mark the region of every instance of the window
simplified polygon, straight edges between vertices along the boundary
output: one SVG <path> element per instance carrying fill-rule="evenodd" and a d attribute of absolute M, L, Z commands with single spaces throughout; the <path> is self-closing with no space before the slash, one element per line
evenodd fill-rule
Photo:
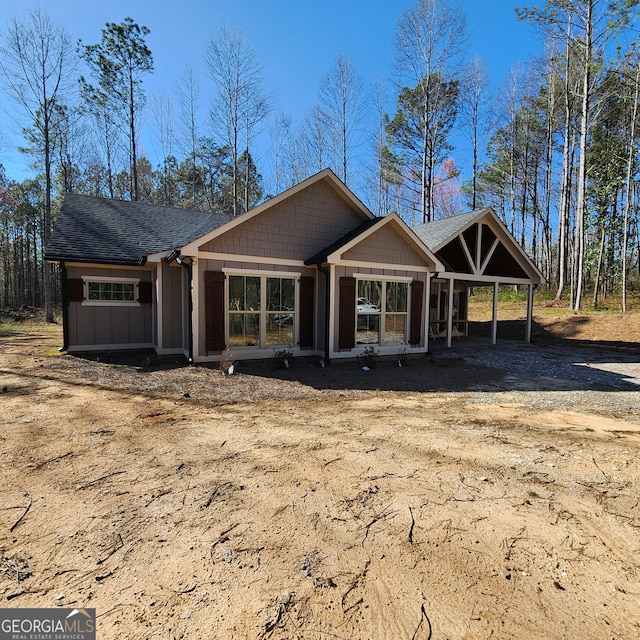
<path fill-rule="evenodd" d="M 408 283 L 404 282 L 358 279 L 356 308 L 357 314 L 356 343 L 365 345 L 374 344 L 386 345 L 405 344 L 406 340 L 408 303 Z"/>
<path fill-rule="evenodd" d="M 83 277 L 83 282 L 83 304 L 87 305 L 104 306 L 115 306 L 119 305 L 128 306 L 137 306 L 139 303 L 139 280 L 130 278 Z"/>
<path fill-rule="evenodd" d="M 296 281 L 295 277 L 283 277 L 243 275 L 229 275 L 228 280 L 229 306 L 229 347 L 253 347 L 266 348 L 278 346 L 291 346 L 295 344 L 295 326 L 296 308 L 295 299 Z"/>

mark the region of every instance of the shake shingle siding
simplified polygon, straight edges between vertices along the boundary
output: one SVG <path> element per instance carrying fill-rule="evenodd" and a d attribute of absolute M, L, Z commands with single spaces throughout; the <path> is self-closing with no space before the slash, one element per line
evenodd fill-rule
<path fill-rule="evenodd" d="M 280 258 L 285 256 L 289 259 L 304 260 L 362 223 L 362 215 L 352 210 L 349 206 L 330 186 L 323 182 L 319 182 L 300 193 L 294 195 L 241 225 L 202 246 L 203 251 L 227 254 L 260 256 L 267 258 Z"/>

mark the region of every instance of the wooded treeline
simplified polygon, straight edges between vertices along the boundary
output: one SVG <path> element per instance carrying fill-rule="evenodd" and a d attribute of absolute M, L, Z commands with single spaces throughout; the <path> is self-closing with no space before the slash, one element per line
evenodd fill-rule
<path fill-rule="evenodd" d="M 468 57 L 465 15 L 444 0 L 419 0 L 398 19 L 394 41 L 396 76 L 388 86 L 368 87 L 346 56 L 339 55 L 318 89 L 318 99 L 299 123 L 277 109 L 270 97 L 258 56 L 240 33 L 224 23 L 212 34 L 205 50 L 207 77 L 197 78 L 188 70 L 171 97 L 147 94 L 145 81 L 154 70 L 153 54 L 145 42 L 150 31 L 130 18 L 105 25 L 93 44 L 77 42 L 42 9 L 32 9 L 0 31 L 0 77 L 13 114 L 25 134 L 23 151 L 32 159 L 37 176 L 21 180 L 6 174 L 0 154 L 0 306 L 45 306 L 49 320 L 58 301 L 57 273 L 41 257 L 64 192 L 72 192 L 238 214 L 328 166 L 379 216 L 396 210 L 410 225 L 490 205 L 537 263 L 557 297 L 569 296 L 574 309 L 618 292 L 626 311 L 626 293 L 639 285 L 640 234 L 638 209 L 640 53 L 635 37 L 640 0 L 548 0 L 544 6 L 517 10 L 545 39 L 545 54 L 522 69 L 517 67 L 497 90 L 481 59 Z M 153 166 L 139 141 L 152 138 L 163 162 Z"/>

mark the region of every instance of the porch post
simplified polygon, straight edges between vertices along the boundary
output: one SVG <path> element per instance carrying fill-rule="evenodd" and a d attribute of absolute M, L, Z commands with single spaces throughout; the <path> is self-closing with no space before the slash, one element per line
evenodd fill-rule
<path fill-rule="evenodd" d="M 493 299 L 492 322 L 492 344 L 496 345 L 497 341 L 497 322 L 498 300 L 498 295 L 499 285 L 497 281 L 494 284 Z"/>
<path fill-rule="evenodd" d="M 453 303 L 454 291 L 454 278 L 449 278 L 448 297 L 447 324 L 447 347 L 450 348 L 452 344 Z"/>
<path fill-rule="evenodd" d="M 424 338 L 424 344 L 428 353 L 430 349 L 430 316 L 431 294 L 432 277 L 436 274 L 429 272 L 426 279 L 426 287 L 425 302 L 423 302 L 423 307 L 425 307 L 425 318 L 424 329 L 425 333 Z"/>
<path fill-rule="evenodd" d="M 338 287 L 336 285 L 336 278 L 335 265 L 331 263 L 325 277 L 329 279 L 329 295 L 326 303 L 327 307 L 325 311 L 327 321 L 329 324 L 327 333 L 325 337 L 328 343 L 325 347 L 325 352 L 326 356 L 330 361 L 334 354 L 335 334 L 336 308 L 338 313 L 340 312 L 336 303 L 336 293 L 339 295 Z M 357 290 L 356 295 L 357 298 Z"/>
<path fill-rule="evenodd" d="M 162 352 L 164 346 L 163 325 L 163 304 L 164 268 L 164 261 L 161 260 L 156 268 L 156 297 L 154 302 L 156 317 L 156 322 L 154 327 L 156 348 L 158 353 Z"/>
<path fill-rule="evenodd" d="M 533 297 L 533 284 L 528 284 L 527 307 L 526 335 L 525 339 L 527 343 L 531 342 L 532 332 L 532 319 Z"/>

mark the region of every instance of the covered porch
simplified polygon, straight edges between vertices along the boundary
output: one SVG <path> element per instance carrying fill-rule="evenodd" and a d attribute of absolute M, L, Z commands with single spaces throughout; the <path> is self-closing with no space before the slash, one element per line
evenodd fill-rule
<path fill-rule="evenodd" d="M 498 306 L 500 286 L 506 284 L 514 284 L 497 280 L 493 282 L 471 282 L 453 277 L 443 278 L 439 277 L 432 281 L 429 314 L 429 340 L 434 343 L 444 339 L 447 347 L 451 347 L 453 338 L 469 337 L 470 331 L 470 326 L 472 322 L 469 316 L 469 305 L 470 291 L 479 288 L 486 288 L 490 289 L 491 301 L 490 339 L 492 345 L 497 344 L 499 321 Z M 533 294 L 537 285 L 532 283 L 517 283 L 526 289 L 525 329 L 521 339 L 527 342 L 531 342 L 533 319 Z"/>
<path fill-rule="evenodd" d="M 434 340 L 443 337 L 450 348 L 454 336 L 468 335 L 468 300 L 470 287 L 490 287 L 492 292 L 491 343 L 496 344 L 498 336 L 498 293 L 501 285 L 516 285 L 527 290 L 526 327 L 524 341 L 531 342 L 533 296 L 534 288 L 544 280 L 542 274 L 523 249 L 516 241 L 491 207 L 467 213 L 413 227 L 415 233 L 444 265 L 446 269 L 435 274 L 431 284 L 431 293 L 429 303 L 429 339 Z"/>

